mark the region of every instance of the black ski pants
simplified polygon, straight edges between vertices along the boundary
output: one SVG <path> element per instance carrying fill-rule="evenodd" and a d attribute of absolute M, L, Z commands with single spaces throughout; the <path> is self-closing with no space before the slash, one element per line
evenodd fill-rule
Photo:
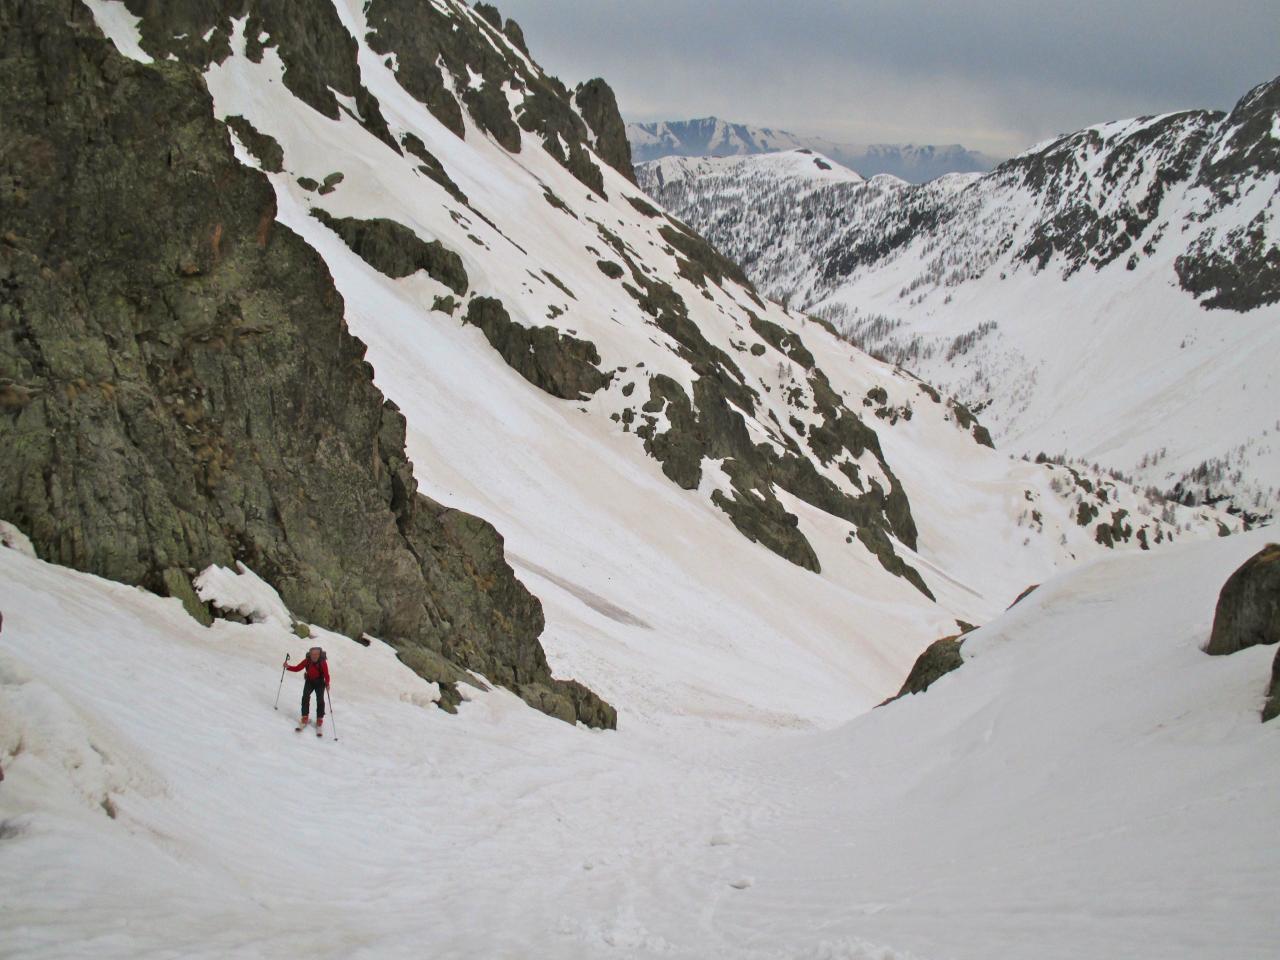
<path fill-rule="evenodd" d="M 301 705 L 301 712 L 304 717 L 310 715 L 310 702 L 314 690 L 317 702 L 317 718 L 322 719 L 325 715 L 325 693 L 326 685 L 323 678 L 318 678 L 314 680 L 307 678 L 304 683 Z"/>

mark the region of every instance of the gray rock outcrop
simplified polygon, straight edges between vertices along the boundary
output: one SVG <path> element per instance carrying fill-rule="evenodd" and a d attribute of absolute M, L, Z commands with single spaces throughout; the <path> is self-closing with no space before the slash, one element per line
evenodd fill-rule
<path fill-rule="evenodd" d="M 1205 651 L 1212 655 L 1230 654 L 1255 645 L 1280 643 L 1280 544 L 1269 544 L 1232 574 L 1220 593 L 1209 643 Z"/>
<path fill-rule="evenodd" d="M 907 696 L 927 691 L 931 685 L 943 676 L 960 668 L 964 663 L 961 651 L 964 641 L 964 635 L 955 635 L 942 638 L 932 643 L 917 659 L 898 693 L 884 702 L 881 706 Z"/>
<path fill-rule="evenodd" d="M 1220 592 L 1210 639 L 1205 651 L 1212 655 L 1228 655 L 1253 646 L 1280 644 L 1280 544 L 1268 544 L 1232 574 Z M 1273 665 L 1262 717 L 1264 723 L 1280 715 L 1280 650 Z"/>

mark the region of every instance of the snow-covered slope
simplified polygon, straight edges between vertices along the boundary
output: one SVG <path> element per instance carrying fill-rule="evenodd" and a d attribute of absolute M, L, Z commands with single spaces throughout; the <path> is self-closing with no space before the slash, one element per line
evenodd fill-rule
<path fill-rule="evenodd" d="M 278 714 L 272 710 L 283 653 L 306 648 L 281 622 L 196 624 L 178 603 L 0 549 L 0 764 L 0 938 L 6 958 L 337 957 L 671 957 L 1011 960 L 1271 958 L 1280 929 L 1267 884 L 1277 867 L 1280 726 L 1257 722 L 1270 647 L 1215 659 L 1202 654 L 1218 584 L 1266 539 L 1257 533 L 1141 555 L 1115 556 L 1059 577 L 966 641 L 967 663 L 929 690 L 825 733 L 798 732 L 762 704 L 748 713 L 684 712 L 693 705 L 681 686 L 665 685 L 615 733 L 586 733 L 527 709 L 508 692 L 476 693 L 455 719 L 431 706 L 437 693 L 378 642 L 367 648 L 322 631 L 335 679 L 329 741 L 291 732 L 298 682 L 289 675 Z M 823 721 L 837 713 L 820 678 L 777 669 L 778 698 Z M 757 656 L 783 666 L 776 637 L 744 634 L 718 658 L 728 687 Z M 689 645 L 649 644 L 649 670 L 666 677 L 689 669 Z M 219 586 L 273 609 L 280 601 L 222 575 Z"/>
<path fill-rule="evenodd" d="M 1214 511 L 1158 505 L 1125 485 L 1010 459 L 990 449 L 970 414 L 913 378 L 858 352 L 823 326 L 759 299 L 730 264 L 658 209 L 582 140 L 566 146 L 563 99 L 510 34 L 463 4 L 342 3 L 334 7 L 357 70 L 328 115 L 302 99 L 335 89 L 286 68 L 297 46 L 249 21 L 174 5 L 164 16 L 199 18 L 170 38 L 180 21 L 104 17 L 98 22 L 129 52 L 140 43 L 201 65 L 218 116 L 231 118 L 232 140 L 244 164 L 267 167 L 281 222 L 322 255 L 343 298 L 348 327 L 367 344 L 376 383 L 403 413 L 418 484 L 433 501 L 489 519 L 504 536 L 508 559 L 544 605 L 546 653 L 557 674 L 577 677 L 627 713 L 653 704 L 719 718 L 770 715 L 791 724 L 844 719 L 893 692 L 922 647 L 961 621 L 984 622 L 1033 581 L 1106 548 L 1144 549 L 1226 528 Z M 467 88 L 462 105 L 431 93 L 432 38 L 440 31 L 474 40 L 450 49 L 444 87 Z M 796 703 L 778 673 L 807 678 L 813 703 Z M 395 16 L 416 8 L 426 20 L 416 34 L 391 31 Z M 804 158 L 817 181 L 850 179 Z M 518 125 L 494 106 L 498 83 Z M 427 269 L 399 271 L 400 256 Z"/>
<path fill-rule="evenodd" d="M 642 185 L 744 266 L 766 294 L 827 318 L 872 351 L 904 365 L 979 409 L 1005 447 L 1019 453 L 1065 454 L 1131 475 L 1137 483 L 1196 497 L 1232 495 L 1241 508 L 1265 514 L 1280 505 L 1277 390 L 1280 365 L 1280 252 L 1278 223 L 1280 81 L 1251 90 L 1231 114 L 1191 112 L 1097 126 L 1035 148 L 985 176 L 956 175 L 917 188 L 883 178 L 818 186 L 776 162 L 662 160 L 639 168 Z"/>
<path fill-rule="evenodd" d="M 1220 583 L 1275 533 L 1263 531 L 1219 543 L 1198 544 L 1152 557 L 1107 559 L 1058 577 L 965 641 L 965 665 L 921 694 L 892 704 L 843 728 L 791 743 L 786 761 L 761 750 L 760 763 L 779 784 L 803 784 L 780 814 L 734 857 L 736 872 L 756 880 L 748 896 L 732 900 L 717 915 L 735 935 L 759 931 L 779 919 L 832 944 L 825 956 L 842 956 L 837 945 L 858 937 L 927 955 L 972 960 L 1007 958 L 1269 957 L 1274 953 L 1280 922 L 1265 892 L 1280 853 L 1266 838 L 1278 825 L 1280 727 L 1257 723 L 1276 648 L 1252 648 L 1238 661 L 1203 654 Z"/>
<path fill-rule="evenodd" d="M 725 121 L 712 117 L 698 120 L 627 124 L 626 131 L 635 161 L 639 163 L 670 157 L 721 157 L 754 155 L 803 149 L 816 151 L 867 178 L 887 174 L 915 183 L 922 183 L 950 173 L 986 172 L 996 165 L 996 159 L 959 145 L 869 144 L 842 143 L 819 137 L 803 137 L 784 131 Z"/>
<path fill-rule="evenodd" d="M 816 152 L 798 150 L 731 158 L 668 158 L 636 166 L 640 186 L 691 224 L 697 224 L 722 252 L 742 266 L 766 297 L 802 308 L 827 293 L 825 265 L 845 250 L 852 237 L 870 244 L 884 243 L 883 238 L 911 232 L 924 217 L 978 179 L 977 174 L 956 174 L 916 187 L 897 177 L 817 176 L 821 164 L 841 170 Z"/>
<path fill-rule="evenodd" d="M 463 109 L 461 137 L 401 85 L 421 64 L 412 48 L 376 55 L 365 39 L 384 6 L 341 2 L 336 8 L 357 47 L 362 96 L 376 100 L 386 133 L 344 109 L 333 119 L 301 102 L 281 79 L 284 66 L 274 45 L 250 57 L 243 20 L 228 26 L 228 56 L 210 63 L 205 74 L 219 116 L 238 116 L 281 148 L 283 169 L 270 173 L 282 221 L 321 252 L 345 300 L 348 325 L 367 344 L 377 383 L 407 419 L 407 447 L 423 489 L 433 500 L 483 516 L 503 533 L 510 560 L 547 609 L 544 643 L 556 672 L 579 678 L 627 713 L 651 702 L 719 717 L 769 713 L 785 723 L 810 722 L 812 706 L 796 704 L 776 681 L 779 670 L 807 677 L 828 721 L 846 717 L 892 692 L 921 648 L 960 619 L 981 623 L 1030 583 L 1113 542 L 1126 550 L 1220 529 L 1211 512 L 1163 509 L 1127 488 L 1105 492 L 1052 468 L 1011 461 L 984 446 L 968 417 L 910 377 L 868 358 L 820 326 L 765 301 L 733 279 L 737 270 L 651 205 L 626 177 L 601 163 L 586 184 L 531 131 L 518 128 L 519 154 L 486 135 Z M 355 253 L 340 233 L 390 219 L 454 252 L 465 278 L 423 271 L 395 280 Z M 529 91 L 543 74 L 501 34 L 463 5 L 444 3 L 430 13 L 478 29 Z M 740 653 L 744 638 L 775 638 L 768 655 Z M 518 118 L 537 106 L 513 89 L 507 93 Z M 684 651 L 685 665 L 668 673 L 661 650 Z M 471 83 L 482 94 L 500 73 L 488 62 L 489 77 Z M 312 190 L 337 172 L 343 177 L 331 193 Z M 244 162 L 259 163 L 235 134 Z"/>
<path fill-rule="evenodd" d="M 743 205 L 753 203 L 758 187 L 772 182 L 785 183 L 801 188 L 807 185 L 813 190 L 834 188 L 843 185 L 860 185 L 866 182 L 861 175 L 807 148 L 753 155 L 718 158 L 684 158 L 663 160 L 642 165 L 644 185 L 656 194 L 685 183 L 692 190 L 709 181 L 715 181 L 726 189 L 741 190 L 740 200 Z M 886 177 L 881 181 L 897 183 L 902 182 Z"/>

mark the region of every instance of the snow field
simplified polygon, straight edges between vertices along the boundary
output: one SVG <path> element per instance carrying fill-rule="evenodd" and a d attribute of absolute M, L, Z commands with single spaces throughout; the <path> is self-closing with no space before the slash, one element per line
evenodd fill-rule
<path fill-rule="evenodd" d="M 434 709 L 436 690 L 403 667 L 383 644 L 368 649 L 324 630 L 305 642 L 271 621 L 247 626 L 220 621 L 207 631 L 186 616 L 179 604 L 0 550 L 0 607 L 6 615 L 0 642 L 0 752 L 7 778 L 0 792 L 0 898 L 6 957 L 420 956 L 424 942 L 439 956 L 592 956 L 593 945 L 658 943 L 633 917 L 648 896 L 705 899 L 730 889 L 716 868 L 726 849 L 710 841 L 738 836 L 758 815 L 735 773 L 718 759 L 736 749 L 728 736 L 703 736 L 671 767 L 664 737 L 638 723 L 617 736 L 576 729 L 535 713 L 506 692 L 473 692 L 456 719 Z M 334 708 L 324 741 L 292 730 L 301 682 L 287 674 L 279 713 L 271 710 L 285 651 L 298 658 L 312 642 L 326 646 L 334 676 Z"/>
<path fill-rule="evenodd" d="M 309 646 L 276 623 L 197 625 L 173 602 L 0 549 L 0 757 L 7 775 L 0 796 L 0 925 L 6 957 L 360 957 L 461 956 L 840 958 L 1268 957 L 1280 930 L 1265 891 L 1276 866 L 1277 727 L 1257 722 L 1272 649 L 1213 659 L 1201 653 L 1219 583 L 1267 540 L 1265 531 L 1148 554 L 1110 557 L 1058 577 L 966 641 L 966 665 L 928 691 L 827 731 L 786 732 L 763 713 L 750 728 L 738 718 L 637 713 L 615 734 L 570 727 L 530 710 L 505 691 L 475 692 L 454 718 L 430 705 L 436 691 L 397 662 L 389 649 L 317 631 L 334 673 L 337 742 L 291 732 L 300 681 L 288 675 L 279 713 L 272 710 L 283 654 Z"/>
<path fill-rule="evenodd" d="M 684 712 L 751 723 L 765 713 L 784 726 L 839 723 L 894 692 L 922 647 L 955 629 L 954 618 L 985 622 L 1024 588 L 1097 545 L 1039 537 L 1011 552 L 1005 548 L 1024 487 L 1006 458 L 973 444 L 930 403 L 918 403 L 914 422 L 891 429 L 874 423 L 913 503 L 922 536 L 919 567 L 940 601 L 934 605 L 905 581 L 889 578 L 844 522 L 787 499 L 819 554 L 824 574 L 815 577 L 744 539 L 708 497 L 717 477 L 710 471 L 702 492 L 681 492 L 609 415 L 644 401 L 646 377 L 662 372 L 690 389 L 695 373 L 624 289 L 595 266 L 598 257 L 617 259 L 597 227 L 611 231 L 644 269 L 673 283 L 705 338 L 732 357 L 762 400 L 753 431 L 764 437 L 770 411 L 781 424 L 814 417 L 783 402 L 776 349 L 752 356 L 748 309 L 801 335 L 852 410 L 872 386 L 885 386 L 894 402 L 919 394 L 913 383 L 774 304 L 757 305 L 735 284 L 702 290 L 677 275 L 677 261 L 651 219 L 626 202 L 641 193 L 612 169 L 602 166 L 609 203 L 595 197 L 528 136 L 521 154 L 508 154 L 467 121 L 467 137 L 459 140 L 398 85 L 393 68 L 360 43 L 361 74 L 394 131 L 411 131 L 421 137 L 476 207 L 468 211 L 348 116 L 332 121 L 297 101 L 280 81 L 281 63 L 272 48 L 254 65 L 236 36 L 233 55 L 206 75 L 219 115 L 240 114 L 281 142 L 287 171 L 272 175 L 281 220 L 323 255 L 344 298 L 348 325 L 367 345 L 377 384 L 406 415 L 407 446 L 423 491 L 434 499 L 486 518 L 502 532 L 515 565 L 545 603 L 548 626 L 543 641 L 556 673 L 578 678 L 609 699 L 661 717 Z M 501 298 L 517 323 L 553 326 L 598 345 L 603 368 L 618 373 L 611 388 L 579 403 L 551 399 L 510 370 L 480 332 L 431 307 L 448 290 L 422 274 L 395 282 L 373 270 L 309 213 L 314 204 L 337 216 L 390 217 L 461 255 L 475 293 Z M 299 174 L 319 180 L 340 168 L 346 178 L 333 194 L 320 198 L 297 185 Z M 356 38 L 366 33 L 361 5 L 343 0 L 336 7 Z M 551 189 L 571 214 L 546 202 Z"/>
<path fill-rule="evenodd" d="M 759 878 L 749 894 L 725 906 L 725 928 L 759 932 L 762 916 L 785 917 L 787 925 L 832 937 L 854 934 L 940 958 L 1209 957 L 1274 957 L 1280 922 L 1267 893 L 1280 853 L 1270 839 L 1280 825 L 1275 796 L 1280 784 L 1280 728 L 1258 722 L 1274 648 L 1254 648 L 1232 658 L 1203 655 L 1220 583 L 1275 534 L 1265 531 L 1148 554 L 1103 558 L 1053 580 L 965 642 L 965 665 L 921 694 L 872 712 L 841 728 L 805 737 L 781 758 L 762 745 L 783 778 L 805 786 L 785 820 L 741 848 L 738 868 Z"/>

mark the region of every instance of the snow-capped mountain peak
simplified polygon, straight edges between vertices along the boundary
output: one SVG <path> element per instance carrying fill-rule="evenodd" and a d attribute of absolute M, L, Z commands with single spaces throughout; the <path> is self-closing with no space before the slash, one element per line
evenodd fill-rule
<path fill-rule="evenodd" d="M 911 182 L 924 182 L 953 172 L 989 171 L 997 161 L 993 158 L 957 145 L 869 144 L 843 143 L 824 138 L 801 136 L 781 130 L 724 121 L 714 117 L 693 120 L 627 124 L 627 134 L 637 163 L 672 157 L 720 157 L 743 156 L 809 149 L 868 178 L 886 173 Z"/>
<path fill-rule="evenodd" d="M 681 183 L 694 184 L 717 172 L 732 171 L 739 173 L 749 171 L 798 182 L 810 182 L 817 184 L 863 183 L 864 177 L 806 147 L 745 157 L 701 158 L 669 157 L 646 164 L 646 177 L 658 184 L 661 189 Z M 886 181 L 896 181 L 891 176 L 882 174 Z"/>

